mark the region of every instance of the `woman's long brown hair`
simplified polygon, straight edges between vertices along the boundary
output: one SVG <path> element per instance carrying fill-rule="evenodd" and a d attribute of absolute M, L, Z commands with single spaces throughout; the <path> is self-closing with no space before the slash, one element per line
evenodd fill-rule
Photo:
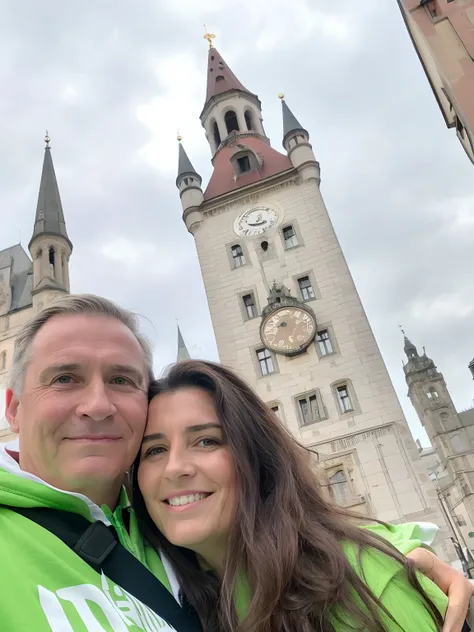
<path fill-rule="evenodd" d="M 237 506 L 230 536 L 224 575 L 221 583 L 214 575 L 201 570 L 194 552 L 170 544 L 150 519 L 137 482 L 138 459 L 133 468 L 132 481 L 133 504 L 143 532 L 153 546 L 166 552 L 177 574 L 185 600 L 197 610 L 206 632 L 334 632 L 339 628 L 377 632 L 385 632 L 384 622 L 390 615 L 348 562 L 341 543 L 353 542 L 359 552 L 359 561 L 367 548 L 371 547 L 397 561 L 414 590 L 418 591 L 426 607 L 426 615 L 441 630 L 442 618 L 419 584 L 413 566 L 384 539 L 358 527 L 354 521 L 355 515 L 336 506 L 326 499 L 306 452 L 285 429 L 277 417 L 246 383 L 224 366 L 204 361 L 191 360 L 172 365 L 165 378 L 150 384 L 149 400 L 162 393 L 190 387 L 202 388 L 212 396 L 218 416 L 234 458 L 237 480 Z M 242 572 L 247 576 L 251 596 L 247 617 L 239 624 L 234 605 L 236 587 Z"/>

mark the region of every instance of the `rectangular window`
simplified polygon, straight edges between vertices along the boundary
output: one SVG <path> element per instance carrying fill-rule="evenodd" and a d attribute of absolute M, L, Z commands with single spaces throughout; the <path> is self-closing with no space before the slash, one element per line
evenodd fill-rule
<path fill-rule="evenodd" d="M 272 356 L 270 350 L 263 348 L 256 351 L 257 357 L 259 364 L 261 375 L 264 376 L 271 374 L 275 372 Z"/>
<path fill-rule="evenodd" d="M 252 293 L 242 296 L 242 300 L 244 305 L 246 315 L 248 319 L 253 318 L 257 316 L 257 312 L 254 297 Z"/>
<path fill-rule="evenodd" d="M 271 409 L 278 418 L 281 419 L 280 409 L 278 405 L 275 405 L 271 407 Z"/>
<path fill-rule="evenodd" d="M 282 231 L 286 250 L 287 249 L 294 247 L 298 245 L 298 241 L 297 236 L 294 229 L 292 225 L 284 227 Z"/>
<path fill-rule="evenodd" d="M 319 421 L 325 417 L 322 409 L 322 402 L 318 401 L 318 393 L 313 393 L 298 398 L 297 401 L 301 421 L 303 425 L 313 423 Z"/>
<path fill-rule="evenodd" d="M 250 171 L 251 169 L 250 161 L 248 156 L 244 156 L 242 157 L 237 159 L 237 162 L 239 167 L 240 173 L 244 173 Z"/>
<path fill-rule="evenodd" d="M 327 329 L 325 329 L 317 332 L 317 341 L 319 352 L 321 357 L 331 354 L 334 352 L 329 333 Z"/>
<path fill-rule="evenodd" d="M 240 267 L 244 265 L 245 265 L 245 259 L 243 251 L 241 246 L 237 244 L 231 247 L 231 251 L 234 268 Z"/>
<path fill-rule="evenodd" d="M 298 278 L 298 283 L 301 294 L 303 300 L 311 300 L 315 298 L 315 293 L 310 280 L 308 276 Z"/>
<path fill-rule="evenodd" d="M 353 411 L 353 407 L 347 385 L 342 385 L 337 388 L 337 393 L 340 409 L 342 414 Z"/>

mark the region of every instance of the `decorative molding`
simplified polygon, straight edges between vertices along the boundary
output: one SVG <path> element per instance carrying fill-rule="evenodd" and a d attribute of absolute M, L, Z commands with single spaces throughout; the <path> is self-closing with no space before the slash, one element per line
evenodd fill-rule
<path fill-rule="evenodd" d="M 341 438 L 330 442 L 332 452 L 335 452 L 345 450 L 355 445 L 378 437 L 385 436 L 393 432 L 393 424 L 377 428 Z"/>
<path fill-rule="evenodd" d="M 290 179 L 272 186 L 266 187 L 257 192 L 248 194 L 243 197 L 236 191 L 236 196 L 234 200 L 222 204 L 208 209 L 200 207 L 204 217 L 213 217 L 234 209 L 247 205 L 252 205 L 259 202 L 263 198 L 270 194 L 295 186 L 301 186 L 302 182 L 300 182 L 297 174 L 292 174 Z"/>

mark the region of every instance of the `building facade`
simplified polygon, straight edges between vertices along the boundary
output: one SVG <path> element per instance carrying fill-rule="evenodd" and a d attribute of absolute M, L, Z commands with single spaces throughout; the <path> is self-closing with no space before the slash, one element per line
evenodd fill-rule
<path fill-rule="evenodd" d="M 221 362 L 233 368 L 250 383 L 297 439 L 317 451 L 328 492 L 338 503 L 386 521 L 432 521 L 442 526 L 441 554 L 452 559 L 447 527 L 441 514 L 436 491 L 419 456 L 326 209 L 320 188 L 320 166 L 311 147 L 309 132 L 298 122 L 281 95 L 284 154 L 273 149 L 264 129 L 260 100 L 238 80 L 217 50 L 211 45 L 208 62 L 207 94 L 201 119 L 212 154 L 213 172 L 206 189 L 180 142 L 177 185 L 183 208 L 183 220 L 195 240 Z"/>
<path fill-rule="evenodd" d="M 403 367 L 408 388 L 408 395 L 431 442 L 432 448 L 423 450 L 419 445 L 421 457 L 437 490 L 439 500 L 453 531 L 462 547 L 474 552 L 474 408 L 458 413 L 453 402 L 443 375 L 438 370 L 432 359 L 427 356 L 425 351 L 420 355 L 415 345 L 406 336 L 404 349 L 408 360 Z"/>
<path fill-rule="evenodd" d="M 454 129 L 458 138 L 471 161 L 474 162 L 474 0 L 397 0 L 408 32 L 431 86 L 447 126 Z"/>
<path fill-rule="evenodd" d="M 22 326 L 41 309 L 65 294 L 69 293 L 69 260 L 72 250 L 72 244 L 68 237 L 59 190 L 52 160 L 49 138 L 47 136 L 40 186 L 32 236 L 28 244 L 29 256 L 20 243 L 0 251 L 0 398 L 4 403 L 6 381 L 12 357 L 15 338 Z M 0 415 L 0 442 L 7 442 L 12 436 L 8 424 Z"/>

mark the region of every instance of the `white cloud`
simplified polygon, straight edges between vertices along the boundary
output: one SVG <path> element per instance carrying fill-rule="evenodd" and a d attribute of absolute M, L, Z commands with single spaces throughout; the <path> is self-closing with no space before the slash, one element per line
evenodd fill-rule
<path fill-rule="evenodd" d="M 411 314 L 413 318 L 422 322 L 438 322 L 441 327 L 442 321 L 453 321 L 459 319 L 464 319 L 474 313 L 474 298 L 470 293 L 469 288 L 464 288 L 463 291 L 442 294 L 434 298 L 428 299 L 422 299 L 415 302 L 411 309 Z"/>

